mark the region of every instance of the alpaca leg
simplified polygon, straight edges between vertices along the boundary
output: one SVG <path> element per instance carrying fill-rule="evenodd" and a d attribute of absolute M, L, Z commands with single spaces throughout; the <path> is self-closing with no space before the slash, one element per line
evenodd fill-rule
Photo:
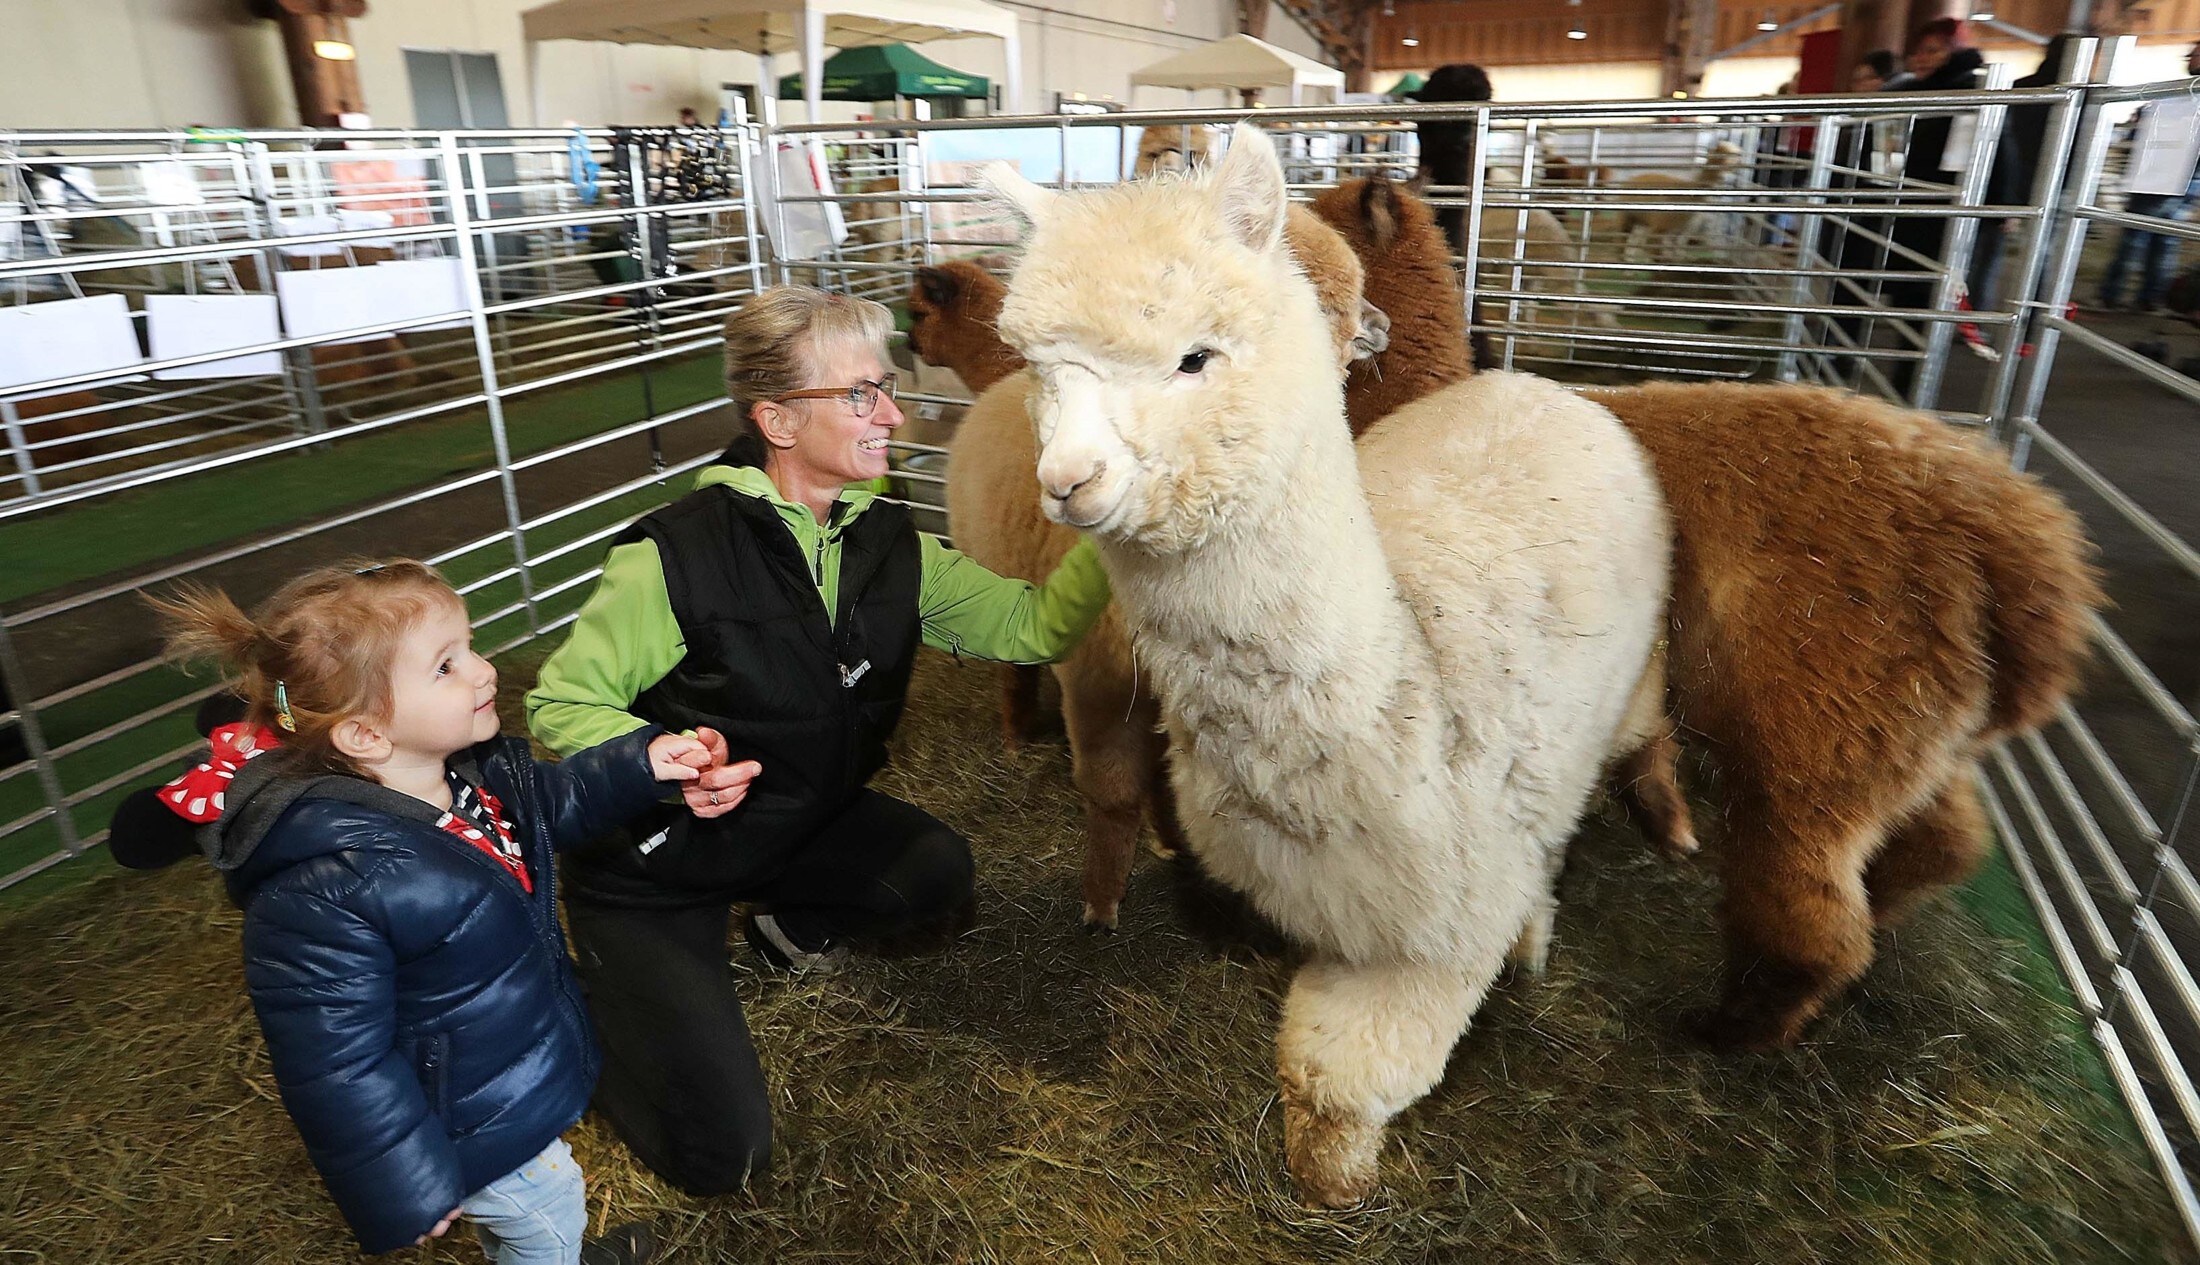
<path fill-rule="evenodd" d="M 1073 780 L 1082 797 L 1086 831 L 1086 847 L 1083 876 L 1083 924 L 1092 929 L 1114 931 L 1145 814 L 1148 755 L 1143 733 L 1124 721 L 1125 701 L 1118 691 L 1065 680 L 1063 703 L 1073 763 Z"/>
<path fill-rule="evenodd" d="M 1677 781 L 1678 744 L 1667 704 L 1667 650 L 1662 642 L 1645 668 L 1624 718 L 1613 749 L 1621 754 L 1612 773 L 1616 789 L 1629 817 L 1670 859 L 1683 859 L 1698 850 L 1690 809 Z"/>
<path fill-rule="evenodd" d="M 1531 978 L 1540 978 L 1546 970 L 1550 948 L 1555 938 L 1555 923 L 1558 903 L 1557 886 L 1564 863 L 1564 846 L 1553 846 L 1545 856 L 1544 882 L 1529 920 L 1508 955 L 1508 961 L 1523 974 Z"/>
<path fill-rule="evenodd" d="M 1873 957 L 1873 925 L 1863 879 L 1864 861 L 1885 833 L 1877 822 L 1862 828 L 1818 825 L 1824 818 L 1800 808 L 1780 813 L 1745 807 L 1734 813 L 1732 839 L 1722 851 L 1726 861 L 1723 912 L 1728 939 L 1725 995 L 1705 1034 L 1719 1045 L 1758 1052 L 1791 1045 L 1837 991 L 1862 975 Z"/>
<path fill-rule="evenodd" d="M 1145 769 L 1147 776 L 1147 808 L 1155 838 L 1151 849 L 1159 858 L 1172 859 L 1188 850 L 1189 844 L 1184 834 L 1173 785 L 1168 770 L 1168 737 L 1157 730 L 1150 734 Z"/>
<path fill-rule="evenodd" d="M 1486 993 L 1498 965 L 1378 963 L 1362 965 L 1316 959 L 1298 971 L 1285 1001 L 1278 1041 L 1279 1088 L 1284 1109 L 1287 1166 L 1302 1201 L 1314 1206 L 1348 1208 L 1366 1199 L 1378 1184 L 1380 1147 L 1388 1121 L 1436 1085 L 1451 1050 Z"/>
<path fill-rule="evenodd" d="M 1003 741 L 1010 750 L 1016 749 L 1031 741 L 1036 733 L 1043 668 L 1029 665 L 1001 665 L 999 673 L 1002 686 L 1002 705 L 1001 714 Z"/>
<path fill-rule="evenodd" d="M 1678 744 L 1669 733 L 1660 735 L 1622 757 L 1615 771 L 1621 802 L 1632 819 L 1669 859 L 1682 860 L 1698 851 L 1699 843 L 1693 830 L 1692 812 L 1677 783 Z"/>
<path fill-rule="evenodd" d="M 1963 765 L 1922 810 L 1895 828 L 1864 874 L 1874 922 L 1884 928 L 1904 918 L 1925 896 L 1965 878 L 1977 868 L 1987 849 L 1986 819 L 1979 800 L 1971 766 Z"/>

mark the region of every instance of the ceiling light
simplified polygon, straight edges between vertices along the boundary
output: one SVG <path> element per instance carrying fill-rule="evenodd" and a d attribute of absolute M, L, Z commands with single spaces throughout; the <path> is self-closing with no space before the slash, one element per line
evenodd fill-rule
<path fill-rule="evenodd" d="M 1971 20 L 1978 21 L 1993 21 L 1996 16 L 1990 3 L 1971 13 Z"/>
<path fill-rule="evenodd" d="M 1403 47 L 1418 47 L 1420 44 L 1419 38 L 1410 32 L 1400 39 Z"/>
<path fill-rule="evenodd" d="M 1762 32 L 1776 32 L 1779 28 L 1779 24 L 1772 11 L 1768 9 L 1756 25 L 1756 29 Z"/>
<path fill-rule="evenodd" d="M 1577 21 L 1567 32 L 1567 38 L 1574 40 L 1584 40 L 1588 37 L 1586 31 Z"/>
<path fill-rule="evenodd" d="M 314 54 L 323 59 L 335 61 L 351 61 L 356 59 L 356 49 L 351 43 L 335 40 L 315 40 L 312 46 Z"/>

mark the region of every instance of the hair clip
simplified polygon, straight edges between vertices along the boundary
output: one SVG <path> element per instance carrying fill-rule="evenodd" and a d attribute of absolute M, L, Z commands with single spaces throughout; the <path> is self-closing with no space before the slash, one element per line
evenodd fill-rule
<path fill-rule="evenodd" d="M 381 572 L 386 568 L 387 563 L 378 562 L 357 569 L 352 573 L 356 576 L 365 576 Z"/>
<path fill-rule="evenodd" d="M 296 733 L 296 722 L 287 695 L 286 683 L 279 680 L 276 684 L 276 698 L 277 720 L 279 727 L 288 732 Z"/>

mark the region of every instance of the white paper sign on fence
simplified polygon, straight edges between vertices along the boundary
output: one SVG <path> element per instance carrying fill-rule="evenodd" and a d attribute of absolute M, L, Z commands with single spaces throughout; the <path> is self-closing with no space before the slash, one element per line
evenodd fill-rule
<path fill-rule="evenodd" d="M 2135 140 L 2130 171 L 2126 184 L 2126 193 L 2181 196 L 2186 192 L 2200 159 L 2200 102 L 2187 95 L 2153 102 Z"/>
<path fill-rule="evenodd" d="M 773 241 L 774 252 L 786 259 L 815 259 L 847 239 L 848 233 L 839 203 L 783 202 L 782 207 L 786 241 Z M 831 194 L 833 190 L 824 166 L 821 148 L 813 143 L 781 144 L 776 156 L 780 193 L 786 198 Z M 778 227 L 767 216 L 766 229 Z"/>
<path fill-rule="evenodd" d="M 369 325 L 388 319 L 373 310 L 372 283 L 366 279 L 374 268 L 334 267 L 317 269 L 287 270 L 275 274 L 283 327 L 291 337 L 316 337 Z"/>
<path fill-rule="evenodd" d="M 0 307 L 0 395 L 12 388 L 35 382 L 92 373 L 126 370 L 143 363 L 127 300 L 121 295 L 101 295 L 86 298 Z M 115 380 L 139 380 L 141 374 Z"/>
<path fill-rule="evenodd" d="M 416 260 L 384 262 L 363 270 L 371 276 L 372 301 L 380 311 L 377 321 L 408 320 L 423 317 L 450 315 L 448 319 L 412 327 L 419 329 L 445 329 L 469 324 L 469 306 L 461 260 L 449 256 Z"/>
<path fill-rule="evenodd" d="M 277 299 L 263 295 L 208 296 L 150 295 L 145 300 L 152 356 L 155 361 L 269 343 L 281 338 Z M 265 352 L 154 372 L 157 380 L 190 380 L 275 375 L 282 371 L 281 352 Z"/>
<path fill-rule="evenodd" d="M 365 267 L 336 267 L 282 272 L 276 276 L 284 327 L 294 337 L 313 337 L 366 326 L 420 320 L 408 329 L 439 329 L 465 325 L 469 319 L 460 261 L 452 257 L 387 263 Z"/>

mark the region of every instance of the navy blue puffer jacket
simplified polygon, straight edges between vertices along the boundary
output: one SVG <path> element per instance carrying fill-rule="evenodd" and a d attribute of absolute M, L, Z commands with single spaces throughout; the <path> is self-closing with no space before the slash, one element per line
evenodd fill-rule
<path fill-rule="evenodd" d="M 378 1253 L 410 1244 L 469 1195 L 522 1165 L 581 1116 L 593 1090 L 600 1059 L 556 915 L 552 849 L 607 833 L 651 806 L 662 792 L 651 772 L 645 747 L 660 730 L 638 730 L 555 765 L 534 762 L 523 739 L 495 738 L 456 758 L 452 766 L 500 799 L 520 841 L 533 887 L 529 893 L 497 861 L 437 827 L 438 810 L 415 798 L 351 776 L 283 777 L 278 755 L 251 760 L 229 786 L 224 816 L 202 833 L 202 843 L 243 911 L 246 976 L 282 1096 L 312 1159 L 363 1249 Z"/>

